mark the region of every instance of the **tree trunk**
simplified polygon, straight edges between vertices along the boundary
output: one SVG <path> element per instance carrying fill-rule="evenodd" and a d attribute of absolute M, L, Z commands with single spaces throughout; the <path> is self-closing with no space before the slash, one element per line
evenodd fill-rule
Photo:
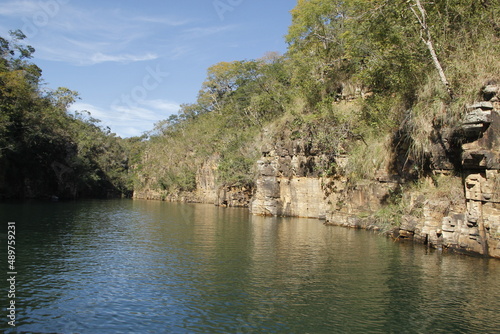
<path fill-rule="evenodd" d="M 410 4 L 410 8 L 416 17 L 422 29 L 421 39 L 426 45 L 431 55 L 434 65 L 438 72 L 441 80 L 447 91 L 450 98 L 453 99 L 454 97 L 453 91 L 447 79 L 443 69 L 438 58 L 434 48 L 430 31 L 426 22 L 426 14 L 425 10 L 421 4 L 419 0 L 414 0 L 420 14 L 416 12 L 414 8 Z"/>

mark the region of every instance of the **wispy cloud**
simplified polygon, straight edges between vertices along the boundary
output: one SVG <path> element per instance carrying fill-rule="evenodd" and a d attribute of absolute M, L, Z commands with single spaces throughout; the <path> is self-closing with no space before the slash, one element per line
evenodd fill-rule
<path fill-rule="evenodd" d="M 160 99 L 154 99 L 152 100 L 144 100 L 142 104 L 146 106 L 155 110 L 161 111 L 169 114 L 176 113 L 179 109 L 180 108 L 179 104 L 164 100 Z"/>
<path fill-rule="evenodd" d="M 97 52 L 91 49 L 79 48 L 70 48 L 68 49 L 64 46 L 53 46 L 41 45 L 40 47 L 36 45 L 37 58 L 47 60 L 70 63 L 79 66 L 86 66 L 109 62 L 125 64 L 136 62 L 141 62 L 154 60 L 160 57 L 154 53 L 134 54 L 125 53 L 121 54 L 116 54 Z"/>
<path fill-rule="evenodd" d="M 16 17 L 20 17 L 31 14 L 37 11 L 41 10 L 40 3 L 33 1 L 25 1 L 27 0 L 22 1 L 10 0 L 12 1 L 7 1 L 3 3 L 0 7 L 0 15 L 7 16 Z"/>
<path fill-rule="evenodd" d="M 78 7 L 72 2 L 60 0 L 45 1 L 31 0 L 8 0 L 0 6 L 0 17 L 15 18 L 21 25 L 28 38 L 27 42 L 35 47 L 37 51 L 37 58 L 46 60 L 67 62 L 73 64 L 82 66 L 98 64 L 105 62 L 132 63 L 157 59 L 161 45 L 147 45 L 143 43 L 160 29 L 175 29 L 189 23 L 190 19 L 141 15 L 137 16 L 132 12 L 119 9 L 91 9 Z M 177 49 L 173 56 L 181 54 L 181 49 Z M 167 26 L 163 28 L 157 26 Z"/>
<path fill-rule="evenodd" d="M 138 136 L 148 131 L 153 129 L 155 123 L 166 118 L 170 115 L 177 113 L 180 107 L 177 103 L 170 101 L 158 99 L 152 100 L 143 100 L 140 104 L 132 106 L 120 105 L 113 105 L 107 108 L 99 107 L 88 103 L 78 102 L 71 106 L 69 110 L 76 111 L 86 111 L 90 112 L 92 117 L 102 121 L 101 125 L 110 127 L 118 136 L 125 137 Z"/>
<path fill-rule="evenodd" d="M 201 20 L 182 16 L 138 13 L 121 6 L 114 7 L 106 6 L 82 6 L 79 2 L 64 0 L 4 0 L 0 8 L 0 20 L 4 17 L 20 22 L 30 44 L 37 50 L 36 58 L 46 60 L 64 62 L 80 66 L 88 66 L 108 62 L 127 64 L 158 59 L 160 56 L 172 60 L 178 60 L 184 57 L 199 54 L 205 39 L 235 29 L 237 25 L 197 26 Z M 153 39 L 157 43 L 150 43 Z"/>
<path fill-rule="evenodd" d="M 158 55 L 152 53 L 148 53 L 143 55 L 133 55 L 129 54 L 113 55 L 108 55 L 101 53 L 95 53 L 90 58 L 90 64 L 96 64 L 106 62 L 114 62 L 125 63 L 145 61 L 157 59 Z"/>

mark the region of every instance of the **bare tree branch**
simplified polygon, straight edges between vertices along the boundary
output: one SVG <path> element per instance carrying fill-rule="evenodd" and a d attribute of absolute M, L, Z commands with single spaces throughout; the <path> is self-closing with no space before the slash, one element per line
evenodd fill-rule
<path fill-rule="evenodd" d="M 446 88 L 449 96 L 452 100 L 454 98 L 454 94 L 450 84 L 447 79 L 443 69 L 435 51 L 432 40 L 431 33 L 426 21 L 426 12 L 420 1 L 421 0 L 413 0 L 418 10 L 418 13 L 413 6 L 414 5 L 409 5 L 411 10 L 417 19 L 420 25 L 422 30 L 421 39 L 426 45 L 431 55 L 434 64 L 439 74 L 441 81 Z M 410 2 L 411 0 L 407 1 Z"/>

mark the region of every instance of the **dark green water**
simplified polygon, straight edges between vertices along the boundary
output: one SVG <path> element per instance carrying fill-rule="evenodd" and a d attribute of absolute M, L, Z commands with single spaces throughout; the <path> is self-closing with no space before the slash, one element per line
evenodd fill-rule
<path fill-rule="evenodd" d="M 500 333 L 500 261 L 438 253 L 419 246 L 399 244 L 371 232 L 324 226 L 318 220 L 252 217 L 244 209 L 223 209 L 208 205 L 191 205 L 140 201 L 119 200 L 46 203 L 0 203 L 0 219 L 2 226 L 0 269 L 2 314 L 0 328 L 9 333 L 367 333 Z M 6 239 L 8 221 L 16 221 L 16 328 L 9 327 L 7 315 L 8 297 Z"/>

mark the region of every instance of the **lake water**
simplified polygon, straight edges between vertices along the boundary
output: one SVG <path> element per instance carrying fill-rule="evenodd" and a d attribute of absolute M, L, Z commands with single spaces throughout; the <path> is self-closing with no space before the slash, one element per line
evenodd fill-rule
<path fill-rule="evenodd" d="M 0 203 L 0 218 L 3 230 L 0 272 L 2 312 L 0 328 L 9 333 L 322 333 L 500 333 L 500 261 L 428 251 L 424 246 L 395 243 L 385 237 L 371 232 L 324 226 L 321 221 L 295 218 L 270 218 L 251 216 L 245 209 L 225 209 L 207 205 L 194 205 L 147 201 L 114 200 L 43 203 Z M 8 221 L 16 221 L 16 328 L 7 325 L 8 294 L 6 240 Z"/>

